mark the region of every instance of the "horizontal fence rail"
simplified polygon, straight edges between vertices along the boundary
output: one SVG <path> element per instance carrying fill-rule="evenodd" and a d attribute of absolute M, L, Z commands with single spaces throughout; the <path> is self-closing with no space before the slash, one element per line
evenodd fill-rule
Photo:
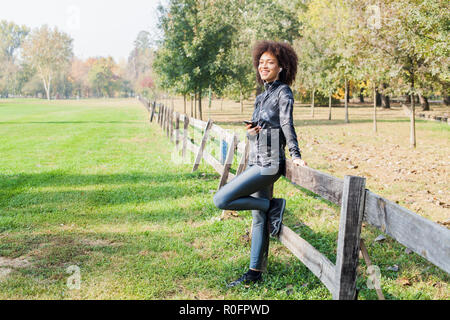
<path fill-rule="evenodd" d="M 278 238 L 327 288 L 332 293 L 333 299 L 346 300 L 357 298 L 356 285 L 357 268 L 360 249 L 365 247 L 360 237 L 362 221 L 365 221 L 432 263 L 446 272 L 450 274 L 450 230 L 378 195 L 365 188 L 365 177 L 347 176 L 341 179 L 308 167 L 295 166 L 291 159 L 286 159 L 286 178 L 294 184 L 306 189 L 341 207 L 336 263 L 334 264 L 314 247 L 288 227 L 283 224 Z M 218 189 L 245 169 L 248 161 L 249 147 L 249 140 L 239 141 L 237 135 L 214 124 L 211 119 L 206 122 L 179 113 L 155 102 L 151 103 L 142 97 L 138 98 L 148 111 L 150 123 L 155 115 L 158 123 L 177 147 L 181 146 L 183 158 L 188 150 L 196 155 L 193 171 L 197 169 L 202 158 L 220 174 Z M 224 165 L 205 149 L 209 135 L 216 135 L 228 146 Z M 190 128 L 203 133 L 199 146 L 188 138 Z M 235 155 L 240 155 L 236 175 L 230 172 Z M 368 264 L 367 250 L 362 250 L 365 259 Z M 383 299 L 381 290 L 377 287 L 377 295 Z M 183 135 L 179 134 L 183 126 Z"/>

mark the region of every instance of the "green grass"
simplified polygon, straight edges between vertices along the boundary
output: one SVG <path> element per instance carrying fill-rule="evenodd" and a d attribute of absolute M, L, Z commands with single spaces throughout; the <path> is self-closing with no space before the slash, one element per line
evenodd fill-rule
<path fill-rule="evenodd" d="M 40 100 L 0 100 L 0 299 L 289 299 L 331 299 L 331 295 L 320 281 L 278 241 L 271 239 L 268 271 L 263 282 L 254 286 L 226 289 L 225 284 L 241 275 L 248 268 L 250 243 L 247 235 L 251 226 L 251 211 L 240 211 L 239 216 L 223 220 L 218 219 L 221 213 L 213 204 L 212 198 L 218 184 L 219 174 L 202 162 L 197 172 L 191 173 L 192 164 L 176 164 L 171 161 L 172 145 L 156 122 L 149 124 L 146 110 L 135 100 L 44 101 Z M 448 275 L 416 254 L 406 254 L 403 247 L 391 239 L 378 244 L 372 241 L 379 233 L 367 225 L 362 232 L 372 260 L 381 270 L 383 291 L 388 299 L 448 299 Z M 338 208 L 306 191 L 297 188 L 283 178 L 275 184 L 275 196 L 287 197 L 288 205 L 285 223 L 327 256 L 331 261 L 335 260 L 339 213 Z M 365 263 L 361 259 L 361 275 L 358 280 L 359 299 L 376 299 L 375 291 L 366 287 Z M 79 290 L 69 289 L 66 284 L 70 274 L 65 270 L 72 265 L 80 267 L 81 285 Z M 401 268 L 398 272 L 386 271 L 395 263 Z M 9 274 L 1 277 L 2 271 L 8 270 Z M 410 285 L 404 285 L 403 279 L 408 279 Z"/>

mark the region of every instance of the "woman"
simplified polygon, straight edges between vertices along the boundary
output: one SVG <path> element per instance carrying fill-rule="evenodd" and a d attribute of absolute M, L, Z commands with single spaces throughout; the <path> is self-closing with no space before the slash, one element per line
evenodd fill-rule
<path fill-rule="evenodd" d="M 248 124 L 246 127 L 251 149 L 249 157 L 248 168 L 225 185 L 214 195 L 214 203 L 219 209 L 236 210 L 252 210 L 253 219 L 252 228 L 252 238 L 249 270 L 242 276 L 228 285 L 228 287 L 255 282 L 261 280 L 261 273 L 266 270 L 269 244 L 269 234 L 274 237 L 278 236 L 281 226 L 286 203 L 285 199 L 271 198 L 273 185 L 281 175 L 285 175 L 285 147 L 287 143 L 294 165 L 306 167 L 306 163 L 302 160 L 293 123 L 293 107 L 294 101 L 292 92 L 289 86 L 295 79 L 297 68 L 297 55 L 290 45 L 286 43 L 270 41 L 261 41 L 256 44 L 253 50 L 253 61 L 258 82 L 264 85 L 265 91 L 256 97 L 254 113 L 251 121 L 256 125 Z"/>

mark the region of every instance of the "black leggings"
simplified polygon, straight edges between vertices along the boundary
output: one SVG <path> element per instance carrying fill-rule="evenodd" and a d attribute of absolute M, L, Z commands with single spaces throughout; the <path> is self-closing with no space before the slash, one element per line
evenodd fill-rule
<path fill-rule="evenodd" d="M 268 258 L 269 242 L 269 233 L 267 221 L 267 212 L 269 208 L 272 195 L 273 185 L 280 176 L 284 166 L 279 170 L 276 168 L 265 168 L 255 165 L 250 165 L 245 171 L 237 176 L 219 190 L 215 195 L 213 199 L 215 205 L 220 209 L 235 210 L 252 210 L 253 221 L 252 224 L 252 236 L 250 258 L 250 269 L 262 271 L 266 271 Z"/>

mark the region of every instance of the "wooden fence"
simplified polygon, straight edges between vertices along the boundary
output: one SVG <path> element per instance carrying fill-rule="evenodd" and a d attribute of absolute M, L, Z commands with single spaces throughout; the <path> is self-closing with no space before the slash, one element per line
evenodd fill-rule
<path fill-rule="evenodd" d="M 357 298 L 356 283 L 359 254 L 361 249 L 366 262 L 370 263 L 364 244 L 360 238 L 362 222 L 365 221 L 448 273 L 450 273 L 450 230 L 388 200 L 365 188 L 365 178 L 356 176 L 346 176 L 340 179 L 308 167 L 295 166 L 290 159 L 286 159 L 286 178 L 295 184 L 309 190 L 327 200 L 340 206 L 340 221 L 338 237 L 336 263 L 331 261 L 287 226 L 283 224 L 278 239 L 323 282 L 332 294 L 334 300 L 351 300 Z M 242 172 L 247 165 L 249 148 L 248 140 L 239 142 L 238 136 L 215 125 L 211 119 L 206 122 L 183 115 L 155 102 L 151 104 L 145 99 L 139 98 L 149 112 L 150 122 L 157 113 L 157 121 L 170 139 L 175 141 L 176 146 L 181 147 L 183 157 L 188 149 L 196 155 L 192 171 L 196 171 L 202 158 L 215 169 L 221 176 L 218 187 L 219 190 L 229 179 L 235 176 L 229 171 L 236 152 L 241 155 L 236 175 Z M 228 150 L 224 165 L 204 149 L 210 132 L 215 132 L 228 141 Z M 200 146 L 196 145 L 188 139 L 188 130 L 189 126 L 202 130 L 203 134 Z M 179 135 L 180 122 L 183 122 L 183 137 Z M 385 299 L 379 288 L 377 292 L 379 299 Z"/>

